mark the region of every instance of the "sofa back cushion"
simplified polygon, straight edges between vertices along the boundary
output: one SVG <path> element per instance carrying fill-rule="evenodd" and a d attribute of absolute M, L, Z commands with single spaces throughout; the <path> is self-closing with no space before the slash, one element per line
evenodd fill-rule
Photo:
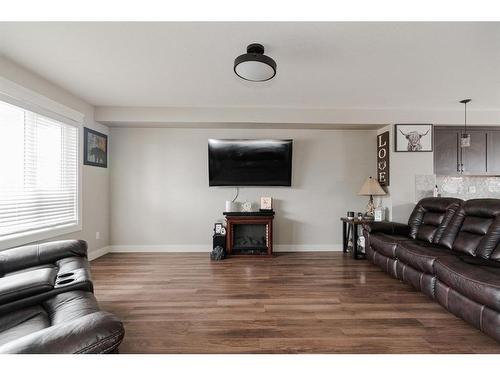
<path fill-rule="evenodd" d="M 454 198 L 424 198 L 418 202 L 409 219 L 408 224 L 410 227 L 410 236 L 414 239 L 431 243 L 438 244 L 446 228 L 450 223 L 456 212 L 463 202 L 462 200 Z"/>
<path fill-rule="evenodd" d="M 458 210 L 449 226 L 442 237 L 442 241 L 449 243 L 453 238 L 452 246 L 452 250 L 462 253 L 489 259 L 493 257 L 495 259 L 500 260 L 499 246 L 500 238 L 500 200 L 496 199 L 474 199 L 465 202 Z"/>
<path fill-rule="evenodd" d="M 499 262 L 500 264 L 500 241 L 495 248 L 493 250 L 488 259 Z"/>
<path fill-rule="evenodd" d="M 39 265 L 56 263 L 56 261 L 64 258 L 77 256 L 80 257 L 87 257 L 87 243 L 83 240 L 61 240 L 37 244 L 27 245 L 0 251 L 0 277 L 7 273 Z"/>

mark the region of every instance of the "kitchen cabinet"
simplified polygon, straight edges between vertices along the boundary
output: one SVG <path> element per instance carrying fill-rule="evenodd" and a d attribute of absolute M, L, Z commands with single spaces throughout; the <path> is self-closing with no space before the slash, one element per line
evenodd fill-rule
<path fill-rule="evenodd" d="M 474 175 L 500 175 L 500 127 L 496 128 L 468 128 L 467 132 L 471 135 L 471 143 L 470 147 L 460 147 L 460 136 L 463 130 L 461 127 L 434 127 L 434 173 L 440 175 L 455 175 L 459 174 Z"/>
<path fill-rule="evenodd" d="M 500 175 L 500 129 L 498 130 L 491 130 L 487 132 L 487 167 L 488 173 Z"/>
<path fill-rule="evenodd" d="M 459 134 L 457 130 L 451 129 L 447 129 L 435 128 L 434 133 L 434 173 L 438 175 L 451 175 L 456 174 L 460 171 L 458 141 L 459 143 Z"/>
<path fill-rule="evenodd" d="M 485 131 L 477 131 L 475 130 L 471 131 L 467 130 L 471 137 L 470 142 L 470 147 L 460 148 L 462 154 L 461 156 L 462 172 L 466 174 L 487 174 L 487 158 L 486 156 L 487 148 L 486 144 L 487 134 Z"/>

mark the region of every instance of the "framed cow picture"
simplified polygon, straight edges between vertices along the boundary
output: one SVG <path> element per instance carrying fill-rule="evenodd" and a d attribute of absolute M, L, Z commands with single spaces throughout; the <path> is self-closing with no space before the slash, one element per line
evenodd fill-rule
<path fill-rule="evenodd" d="M 395 139 L 395 152 L 433 152 L 433 124 L 396 124 L 394 129 Z"/>
<path fill-rule="evenodd" d="M 108 138 L 107 135 L 98 132 L 88 128 L 84 128 L 84 164 L 87 165 L 100 167 L 107 168 L 107 142 Z"/>

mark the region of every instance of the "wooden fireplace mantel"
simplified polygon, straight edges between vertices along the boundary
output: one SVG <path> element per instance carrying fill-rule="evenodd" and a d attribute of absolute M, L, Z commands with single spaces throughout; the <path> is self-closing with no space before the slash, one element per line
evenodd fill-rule
<path fill-rule="evenodd" d="M 226 244 L 226 250 L 229 255 L 234 255 L 234 228 L 238 225 L 251 225 L 253 224 L 266 225 L 266 256 L 272 256 L 273 244 L 273 227 L 274 211 L 259 211 L 257 212 L 224 212 L 227 223 Z"/>

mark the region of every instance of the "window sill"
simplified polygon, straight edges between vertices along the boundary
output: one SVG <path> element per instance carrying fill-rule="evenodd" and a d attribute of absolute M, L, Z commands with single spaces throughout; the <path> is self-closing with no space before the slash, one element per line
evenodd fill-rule
<path fill-rule="evenodd" d="M 0 250 L 3 250 L 39 241 L 50 239 L 59 236 L 80 231 L 82 230 L 82 226 L 79 222 L 79 224 L 62 225 L 57 227 L 41 229 L 8 236 L 0 236 Z"/>

